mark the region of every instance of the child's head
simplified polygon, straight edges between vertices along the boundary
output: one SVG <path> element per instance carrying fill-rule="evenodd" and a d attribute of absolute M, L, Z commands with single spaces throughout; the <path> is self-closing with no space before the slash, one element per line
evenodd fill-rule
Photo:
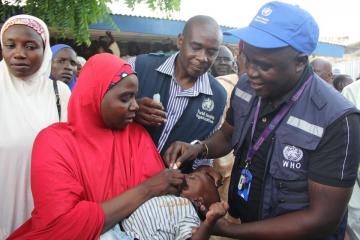
<path fill-rule="evenodd" d="M 185 175 L 185 183 L 180 195 L 181 196 L 189 199 L 196 203 L 200 203 L 204 205 L 208 209 L 212 203 L 218 202 L 220 201 L 220 197 L 216 187 L 213 179 L 208 175 L 202 172 L 198 171 Z"/>

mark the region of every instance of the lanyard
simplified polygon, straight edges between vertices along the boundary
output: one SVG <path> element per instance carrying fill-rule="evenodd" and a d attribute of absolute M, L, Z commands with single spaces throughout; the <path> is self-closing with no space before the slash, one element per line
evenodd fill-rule
<path fill-rule="evenodd" d="M 252 159 L 263 143 L 274 129 L 278 126 L 280 122 L 288 112 L 291 108 L 297 101 L 300 97 L 307 86 L 308 86 L 312 79 L 312 76 L 310 76 L 301 87 L 291 98 L 289 102 L 284 106 L 281 109 L 272 120 L 268 126 L 266 126 L 266 127 L 254 144 L 252 144 L 253 137 L 255 130 L 257 121 L 258 121 L 259 114 L 261 102 L 261 97 L 258 98 L 258 100 L 254 116 L 253 124 L 251 133 L 251 137 L 250 146 L 248 150 L 247 155 L 245 162 L 245 169 L 248 169 Z"/>

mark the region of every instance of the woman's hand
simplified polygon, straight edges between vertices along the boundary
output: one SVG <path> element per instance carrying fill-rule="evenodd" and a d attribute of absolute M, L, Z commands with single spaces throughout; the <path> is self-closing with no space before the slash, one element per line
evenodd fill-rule
<path fill-rule="evenodd" d="M 179 194 L 181 185 L 184 183 L 185 179 L 184 175 L 178 170 L 174 170 L 164 169 L 164 170 L 148 179 L 141 184 L 123 193 L 118 196 L 107 201 L 102 202 L 101 204 L 103 208 L 105 217 L 105 221 L 103 229 L 103 233 L 110 229 L 117 223 L 126 217 L 134 211 L 143 203 L 153 197 L 162 195 L 167 194 Z"/>
<path fill-rule="evenodd" d="M 145 189 L 148 189 L 150 193 L 153 197 L 168 194 L 174 194 L 178 195 L 180 193 L 181 189 L 181 185 L 184 184 L 185 178 L 184 174 L 182 174 L 179 170 L 165 169 L 164 170 L 150 178 L 142 184 L 145 186 Z"/>

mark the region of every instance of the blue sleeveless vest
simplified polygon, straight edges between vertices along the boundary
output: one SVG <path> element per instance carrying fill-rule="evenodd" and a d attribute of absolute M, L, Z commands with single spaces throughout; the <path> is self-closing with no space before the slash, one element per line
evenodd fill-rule
<path fill-rule="evenodd" d="M 216 79 L 209 75 L 210 84 L 213 94 L 212 96 L 200 93 L 197 97 L 191 97 L 182 115 L 171 131 L 171 132 L 161 152 L 162 155 L 173 141 L 178 141 L 190 142 L 195 139 L 204 140 L 212 132 L 222 117 L 226 101 L 226 91 Z M 139 98 L 146 97 L 152 98 L 155 93 L 160 93 L 162 103 L 166 112 L 169 96 L 169 92 L 171 80 L 171 76 L 162 73 L 155 70 L 169 57 L 162 54 L 148 54 L 146 55 L 140 55 L 136 57 L 135 67 L 139 81 L 139 91 L 138 96 Z M 159 127 L 149 127 L 147 128 L 155 143 L 157 145 L 164 127 L 164 125 Z M 167 112 L 168 115 L 173 113 Z"/>
<path fill-rule="evenodd" d="M 273 140 L 266 166 L 263 182 L 263 192 L 261 205 L 260 218 L 264 219 L 303 209 L 309 206 L 308 183 L 308 170 L 309 156 L 308 152 L 316 150 L 326 128 L 337 119 L 346 113 L 357 112 L 353 105 L 334 89 L 322 80 L 314 73 L 313 78 L 310 84 L 292 108 L 287 114 L 275 131 Z M 242 145 L 253 118 L 256 106 L 257 98 L 254 91 L 250 87 L 246 74 L 238 82 L 234 89 L 233 97 L 231 103 L 234 110 L 234 131 L 232 139 L 232 144 L 236 152 Z M 326 239 L 343 239 L 344 232 L 339 232 Z M 344 217 L 343 223 L 347 221 Z"/>

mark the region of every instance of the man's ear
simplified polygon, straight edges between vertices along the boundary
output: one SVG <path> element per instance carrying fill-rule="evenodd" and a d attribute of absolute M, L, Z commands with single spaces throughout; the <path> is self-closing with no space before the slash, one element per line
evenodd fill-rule
<path fill-rule="evenodd" d="M 303 71 L 307 65 L 308 63 L 308 55 L 304 54 L 300 53 L 302 54 L 297 55 L 296 58 L 296 72 L 298 73 Z"/>
<path fill-rule="evenodd" d="M 182 33 L 180 33 L 179 35 L 178 33 L 177 41 L 177 45 L 178 49 L 180 49 L 183 43 L 184 39 L 184 37 Z"/>

